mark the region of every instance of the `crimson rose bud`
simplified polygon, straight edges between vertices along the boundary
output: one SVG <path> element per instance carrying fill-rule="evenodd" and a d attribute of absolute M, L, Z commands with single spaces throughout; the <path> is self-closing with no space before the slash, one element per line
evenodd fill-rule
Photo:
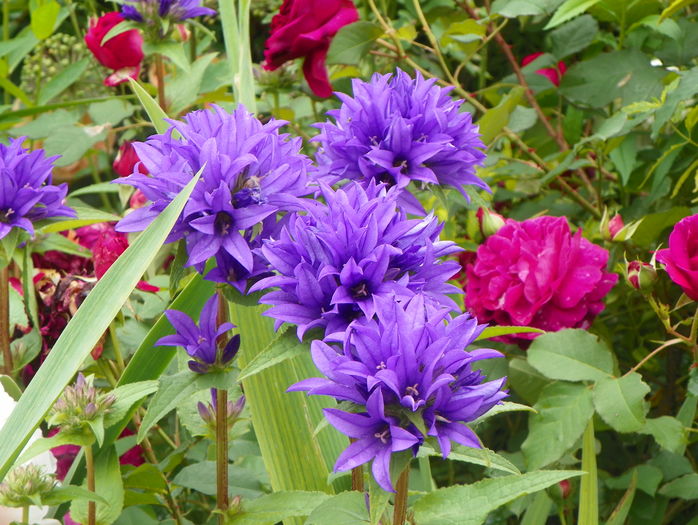
<path fill-rule="evenodd" d="M 542 68 L 535 71 L 535 73 L 544 76 L 550 80 L 555 86 L 559 86 L 562 77 L 566 71 L 566 66 L 563 61 L 559 61 L 556 67 Z M 537 52 L 524 57 L 521 63 L 523 67 L 532 62 L 545 53 Z"/>
<path fill-rule="evenodd" d="M 325 65 L 326 56 L 332 39 L 340 28 L 358 20 L 358 12 L 351 0 L 284 0 L 279 12 L 271 21 L 271 33 L 265 44 L 265 69 L 273 71 L 289 60 L 304 57 L 303 72 L 310 88 L 318 97 L 329 97 L 333 93 Z"/>
<path fill-rule="evenodd" d="M 669 236 L 668 248 L 657 251 L 657 260 L 666 265 L 666 269 L 672 281 L 679 285 L 687 296 L 695 301 L 698 301 L 698 214 L 683 218 L 678 222 Z"/>
<path fill-rule="evenodd" d="M 109 12 L 97 19 L 91 19 L 89 29 L 85 37 L 85 43 L 98 61 L 107 68 L 114 70 L 114 73 L 110 75 L 103 81 L 106 86 L 114 86 L 125 81 L 129 78 L 137 78 L 144 55 L 142 50 L 143 38 L 137 29 L 132 29 L 119 34 L 108 40 L 102 46 L 102 40 L 112 28 L 125 20 L 119 12 Z"/>
<path fill-rule="evenodd" d="M 653 287 L 657 279 L 657 272 L 653 265 L 651 264 L 636 260 L 628 262 L 627 267 L 627 277 L 628 281 L 632 287 L 643 292 L 649 292 Z"/>
<path fill-rule="evenodd" d="M 147 169 L 140 161 L 135 149 L 130 141 L 125 141 L 120 147 L 117 155 L 113 163 L 113 170 L 121 177 L 125 177 L 134 173 L 134 169 L 137 163 L 141 163 L 138 166 L 138 172 L 142 174 L 147 174 L 149 173 Z"/>

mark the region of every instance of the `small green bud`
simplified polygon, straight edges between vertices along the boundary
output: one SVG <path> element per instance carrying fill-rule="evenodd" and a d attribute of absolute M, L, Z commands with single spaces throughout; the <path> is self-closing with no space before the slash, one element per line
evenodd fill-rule
<path fill-rule="evenodd" d="M 21 507 L 34 504 L 55 487 L 55 481 L 52 475 L 45 473 L 41 467 L 31 463 L 15 468 L 7 475 L 4 481 L 0 486 L 0 505 L 8 507 Z"/>

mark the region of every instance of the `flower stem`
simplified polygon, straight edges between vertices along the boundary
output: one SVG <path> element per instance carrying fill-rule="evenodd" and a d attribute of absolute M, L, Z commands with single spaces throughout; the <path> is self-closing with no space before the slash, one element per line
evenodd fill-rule
<path fill-rule="evenodd" d="M 352 490 L 360 492 L 364 492 L 365 488 L 364 487 L 363 470 L 363 466 L 359 466 L 352 469 Z"/>
<path fill-rule="evenodd" d="M 166 112 L 165 82 L 165 71 L 163 59 L 162 55 L 160 53 L 156 53 L 155 56 L 156 76 L 157 82 L 158 102 L 161 108 Z"/>
<path fill-rule="evenodd" d="M 87 487 L 90 492 L 95 492 L 95 482 L 94 463 L 94 459 L 91 445 L 87 445 L 83 447 L 86 465 Z M 96 521 L 96 506 L 95 501 L 91 500 L 88 503 L 88 525 L 95 525 Z"/>
<path fill-rule="evenodd" d="M 407 507 L 408 484 L 410 469 L 409 463 L 400 475 L 397 484 L 397 492 L 395 496 L 393 525 L 404 525 L 406 519 Z"/>
<path fill-rule="evenodd" d="M 29 524 L 29 507 L 30 506 L 26 505 L 22 507 L 22 514 L 21 523 L 24 524 Z"/>
<path fill-rule="evenodd" d="M 9 260 L 8 264 L 4 266 L 0 272 L 0 347 L 2 348 L 3 362 L 3 373 L 12 377 L 13 365 L 12 355 L 10 347 L 9 305 Z"/>
<path fill-rule="evenodd" d="M 227 414 L 227 391 L 224 389 L 216 389 L 216 457 L 217 465 L 216 469 L 217 485 L 217 509 L 222 512 L 218 515 L 218 525 L 223 525 L 225 521 L 225 516 L 224 514 L 228 507 L 228 437 Z"/>

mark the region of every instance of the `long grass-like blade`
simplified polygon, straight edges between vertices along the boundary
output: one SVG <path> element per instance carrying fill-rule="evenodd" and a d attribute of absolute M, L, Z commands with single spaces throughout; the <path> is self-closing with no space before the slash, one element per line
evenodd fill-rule
<path fill-rule="evenodd" d="M 95 345 L 121 308 L 164 242 L 198 180 L 198 174 L 119 258 L 95 286 L 66 327 L 45 361 L 22 396 L 6 423 L 0 431 L 0 479 L 4 476 L 32 433 L 56 399 L 78 370 L 83 361 Z"/>

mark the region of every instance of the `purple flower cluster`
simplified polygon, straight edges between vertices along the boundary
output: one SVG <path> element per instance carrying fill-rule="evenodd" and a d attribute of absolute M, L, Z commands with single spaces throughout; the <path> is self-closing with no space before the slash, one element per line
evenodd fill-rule
<path fill-rule="evenodd" d="M 21 147 L 25 137 L 15 139 L 10 139 L 9 145 L 0 144 L 0 239 L 8 235 L 12 228 L 20 228 L 33 235 L 34 231 L 33 223 L 38 220 L 55 217 L 76 217 L 75 210 L 63 204 L 67 191 L 67 184 L 52 185 L 52 174 L 53 162 L 59 157 L 46 157 L 43 150 L 30 151 Z"/>
<path fill-rule="evenodd" d="M 414 454 L 425 440 L 435 437 L 444 458 L 450 454 L 452 441 L 470 447 L 481 447 L 478 438 L 464 423 L 477 419 L 508 395 L 503 389 L 505 378 L 485 383 L 483 373 L 472 368 L 476 361 L 503 356 L 497 351 L 486 349 L 464 350 L 485 328 L 466 314 L 451 319 L 447 310 L 431 307 L 420 294 L 401 304 L 389 298 L 376 298 L 378 318 L 354 323 L 348 329 L 341 347 L 316 340 L 311 346 L 313 361 L 326 378 L 311 378 L 293 385 L 289 391 L 307 391 L 309 395 L 326 395 L 357 405 L 358 412 L 325 408 L 325 414 L 331 425 L 355 440 L 338 458 L 334 471 L 345 471 L 372 460 L 372 474 L 383 490 L 393 491 L 390 475 L 390 461 L 392 453 L 412 448 Z"/>
<path fill-rule="evenodd" d="M 283 322 L 296 323 L 300 339 L 309 328 L 322 327 L 326 335 L 344 332 L 351 322 L 360 318 L 372 318 L 376 312 L 378 297 L 404 301 L 418 293 L 424 294 L 428 301 L 456 307 L 445 293 L 461 293 L 457 288 L 446 283 L 459 269 L 455 261 L 441 262 L 438 258 L 461 250 L 453 242 L 438 240 L 442 225 L 431 215 L 423 219 L 407 219 L 405 212 L 397 208 L 398 191 L 394 188 L 387 190 L 384 185 L 371 182 L 366 189 L 354 182 L 336 191 L 321 184 L 325 203 L 307 200 L 305 204 L 306 215 L 292 213 L 277 239 L 264 241 L 261 253 L 279 274 L 259 280 L 250 291 L 280 288 L 266 294 L 260 302 L 273 305 L 265 314 L 277 319 L 277 327 Z"/>
<path fill-rule="evenodd" d="M 321 177 L 329 184 L 342 179 L 354 179 L 365 185 L 370 181 L 379 181 L 403 190 L 411 181 L 452 186 L 458 189 L 467 198 L 463 186 L 470 184 L 488 190 L 487 184 L 475 175 L 475 166 L 481 165 L 485 157 L 477 126 L 473 125 L 471 115 L 460 110 L 463 101 L 451 99 L 449 89 L 436 86 L 433 79 L 426 80 L 417 72 L 415 80 L 399 68 L 394 75 L 373 75 L 371 81 L 353 80 L 354 98 L 341 93 L 336 94 L 343 102 L 340 109 L 327 112 L 335 121 L 317 124 L 321 132 L 315 139 L 322 145 L 316 157 L 321 169 Z M 421 205 L 408 191 L 402 191 L 401 203 L 409 212 L 424 213 Z"/>
<path fill-rule="evenodd" d="M 222 349 L 219 349 L 218 338 L 235 327 L 232 323 L 227 322 L 217 325 L 219 301 L 217 293 L 207 301 L 202 310 L 198 326 L 187 314 L 177 310 L 167 310 L 165 314 L 177 333 L 160 338 L 154 346 L 182 346 L 192 359 L 188 364 L 191 370 L 198 373 L 205 373 L 214 369 L 222 369 L 226 367 L 238 352 L 240 345 L 240 336 L 236 335 L 231 338 Z"/>
<path fill-rule="evenodd" d="M 201 0 L 126 0 L 125 4 L 122 8 L 122 14 L 126 19 L 141 22 L 151 22 L 157 19 L 167 20 L 174 23 L 180 22 L 184 20 L 200 16 L 215 15 L 217 11 L 201 6 Z"/>
<path fill-rule="evenodd" d="M 207 260 L 214 256 L 218 266 L 207 275 L 207 279 L 229 283 L 243 292 L 249 278 L 267 271 L 266 265 L 253 251 L 263 239 L 277 231 L 277 211 L 300 208 L 300 196 L 307 194 L 307 170 L 311 161 L 299 151 L 301 142 L 277 131 L 285 122 L 273 120 L 264 125 L 241 106 L 231 114 L 216 105 L 211 110 L 194 111 L 185 116 L 184 122 L 172 121 L 172 127 L 164 134 L 151 136 L 146 143 L 134 143 L 137 154 L 150 175 L 141 173 L 136 165 L 134 174 L 114 182 L 129 184 L 141 190 L 151 203 L 128 214 L 117 226 L 117 231 L 130 232 L 143 230 L 174 198 L 198 171 L 203 169 L 202 176 L 168 238 L 169 242 L 185 239 L 189 256 L 188 263 L 202 273 Z"/>

